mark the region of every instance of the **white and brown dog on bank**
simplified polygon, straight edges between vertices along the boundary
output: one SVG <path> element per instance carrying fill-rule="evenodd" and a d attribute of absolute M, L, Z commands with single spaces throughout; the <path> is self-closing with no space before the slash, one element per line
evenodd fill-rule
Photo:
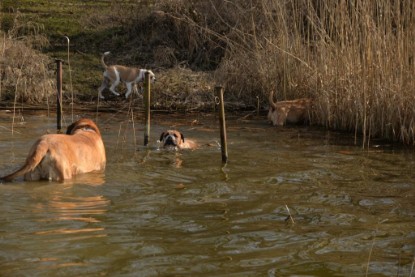
<path fill-rule="evenodd" d="M 270 106 L 268 114 L 268 118 L 274 126 L 283 126 L 287 124 L 296 124 L 307 123 L 309 120 L 311 109 L 312 104 L 312 100 L 308 98 L 304 98 L 292 100 L 274 102 L 273 97 L 273 91 L 271 91 L 269 95 L 269 102 Z"/>
<path fill-rule="evenodd" d="M 159 141 L 162 143 L 164 148 L 168 148 L 187 149 L 195 149 L 199 146 L 198 145 L 195 141 L 187 139 L 185 141 L 184 135 L 180 132 L 176 130 L 168 130 L 161 133 Z"/>
<path fill-rule="evenodd" d="M 103 80 L 101 85 L 98 90 L 100 98 L 104 99 L 102 92 L 107 88 L 114 94 L 118 96 L 121 95 L 114 89 L 122 82 L 126 85 L 127 91 L 124 97 L 128 98 L 131 93 L 133 89 L 137 92 L 136 84 L 144 81 L 146 72 L 150 73 L 150 78 L 151 82 L 155 82 L 155 74 L 151 70 L 143 69 L 128 67 L 120 65 L 115 65 L 107 66 L 104 60 L 105 56 L 109 55 L 111 52 L 106 52 L 102 55 L 101 60 L 102 66 L 104 67 Z"/>
<path fill-rule="evenodd" d="M 6 182 L 11 181 L 15 178 L 23 175 L 26 181 L 48 180 L 55 181 L 63 181 L 69 179 L 78 174 L 104 170 L 106 165 L 106 157 L 104 145 L 100 132 L 97 126 L 92 120 L 83 118 L 73 123 L 67 129 L 66 134 L 49 134 L 41 136 L 34 144 L 29 152 L 25 163 L 20 169 L 9 175 L 0 178 L 1 180 Z"/>

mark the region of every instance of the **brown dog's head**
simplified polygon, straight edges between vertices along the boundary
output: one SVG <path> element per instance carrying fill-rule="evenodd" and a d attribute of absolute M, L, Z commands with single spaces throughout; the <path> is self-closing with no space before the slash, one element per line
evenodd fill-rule
<path fill-rule="evenodd" d="M 81 129 L 84 130 L 91 130 L 98 134 L 100 136 L 101 136 L 100 132 L 96 124 L 91 120 L 86 118 L 82 118 L 68 126 L 66 133 L 68 135 L 72 135 L 77 132 L 76 131 Z"/>
<path fill-rule="evenodd" d="M 184 143 L 184 137 L 182 133 L 176 130 L 168 130 L 163 132 L 162 131 L 160 138 L 160 142 L 162 142 L 164 147 L 175 147 L 180 146 L 180 144 Z"/>

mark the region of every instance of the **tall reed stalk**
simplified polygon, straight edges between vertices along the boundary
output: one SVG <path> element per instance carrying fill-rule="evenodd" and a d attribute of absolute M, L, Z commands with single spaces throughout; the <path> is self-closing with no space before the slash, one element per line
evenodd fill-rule
<path fill-rule="evenodd" d="M 71 108 L 71 115 L 72 123 L 74 120 L 74 95 L 72 79 L 72 72 L 70 60 L 70 40 L 68 36 L 64 36 L 67 42 L 67 59 L 69 74 L 69 79 L 71 95 L 71 104 L 70 102 Z"/>
<path fill-rule="evenodd" d="M 5 71 L 4 64 L 2 61 L 3 61 L 5 56 L 6 42 L 6 37 L 4 33 L 3 34 L 3 38 L 1 44 L 0 53 L 1 51 L 0 60 L 0 76 L 2 76 Z M 2 97 L 2 78 L 0 78 L 0 100 Z"/>

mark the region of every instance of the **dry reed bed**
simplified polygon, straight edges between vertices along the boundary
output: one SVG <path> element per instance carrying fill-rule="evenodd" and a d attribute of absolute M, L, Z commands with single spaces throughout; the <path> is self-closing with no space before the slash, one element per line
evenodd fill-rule
<path fill-rule="evenodd" d="M 34 23 L 30 21 L 19 20 L 20 14 L 16 13 L 13 28 L 9 30 L 7 34 L 0 31 L 0 100 L 10 100 L 28 103 L 39 103 L 44 101 L 48 101 L 50 96 L 56 91 L 51 69 L 53 61 L 46 55 L 41 53 L 35 48 L 41 48 L 47 45 L 48 41 L 41 33 L 40 27 Z"/>
<path fill-rule="evenodd" d="M 280 100 L 306 96 L 315 98 L 314 123 L 336 129 L 351 131 L 363 135 L 364 145 L 368 145 L 370 138 L 381 137 L 412 145 L 415 141 L 414 79 L 415 19 L 414 2 L 409 0 L 395 1 L 370 0 L 366 1 L 323 1 L 315 0 L 287 1 L 283 4 L 279 1 L 257 0 L 247 4 L 237 1 L 232 6 L 244 11 L 245 22 L 228 20 L 230 26 L 235 26 L 227 37 L 229 41 L 224 60 L 220 65 L 218 71 L 227 89 L 242 94 L 250 94 L 251 99 L 257 94 L 265 94 L 276 85 Z M 225 9 L 223 19 L 229 12 Z"/>
<path fill-rule="evenodd" d="M 55 86 L 53 81 L 50 77 L 48 66 L 49 66 L 49 58 L 29 48 L 23 43 L 7 39 L 3 38 L 0 38 L 0 63 L 1 67 L 0 72 L 2 75 L 0 95 L 1 99 L 5 100 L 9 99 L 13 99 L 19 102 L 34 103 L 38 103 L 42 102 L 49 97 L 55 92 Z M 8 58 L 2 58 L 1 56 L 6 57 Z"/>

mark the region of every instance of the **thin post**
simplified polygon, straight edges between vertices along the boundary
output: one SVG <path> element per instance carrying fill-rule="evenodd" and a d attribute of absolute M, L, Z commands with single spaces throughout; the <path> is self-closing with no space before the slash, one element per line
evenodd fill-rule
<path fill-rule="evenodd" d="M 219 111 L 220 128 L 221 142 L 221 147 L 222 161 L 223 163 L 227 163 L 228 158 L 227 143 L 226 122 L 225 117 L 224 103 L 224 99 L 223 97 L 224 91 L 223 87 L 218 86 L 216 87 L 215 88 L 215 92 L 217 96 L 219 99 L 219 106 L 220 104 Z"/>
<path fill-rule="evenodd" d="M 59 59 L 56 59 L 57 69 L 57 132 L 60 133 L 61 133 L 62 125 L 62 63 L 63 61 Z"/>
<path fill-rule="evenodd" d="M 213 106 L 213 112 L 215 115 L 216 116 L 216 105 L 218 105 L 218 103 L 216 93 L 216 89 L 214 92 L 213 99 L 214 97 Z M 216 117 L 214 118 L 216 119 Z"/>
<path fill-rule="evenodd" d="M 260 101 L 259 96 L 256 96 L 257 100 L 257 117 L 259 117 L 260 111 Z"/>
<path fill-rule="evenodd" d="M 150 131 L 150 83 L 150 73 L 146 71 L 145 76 L 145 81 L 144 85 L 145 87 L 144 96 L 145 116 L 145 122 L 144 141 L 144 146 L 147 146 L 149 141 Z"/>

